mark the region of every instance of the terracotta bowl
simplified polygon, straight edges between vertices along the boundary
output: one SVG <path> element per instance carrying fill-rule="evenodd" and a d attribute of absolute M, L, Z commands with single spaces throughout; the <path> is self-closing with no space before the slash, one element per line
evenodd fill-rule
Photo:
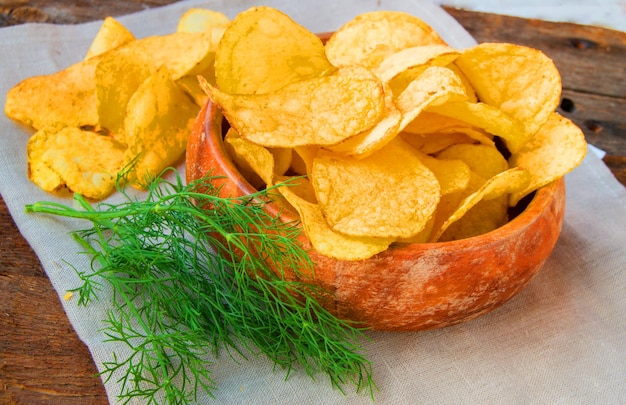
<path fill-rule="evenodd" d="M 329 295 L 322 304 L 341 318 L 357 321 L 375 330 L 412 331 L 438 328 L 473 319 L 498 307 L 522 290 L 539 270 L 553 250 L 561 230 L 565 205 L 565 185 L 562 179 L 538 190 L 523 211 L 501 228 L 480 236 L 451 242 L 397 245 L 369 259 L 360 261 L 342 261 L 325 257 L 311 249 L 310 256 L 315 264 L 314 273 L 309 280 L 328 289 Z M 226 176 L 222 181 L 222 196 L 240 196 L 255 192 L 254 188 L 244 179 L 225 152 L 223 141 L 223 125 L 227 125 L 217 107 L 209 102 L 201 111 L 195 123 L 188 146 L 186 175 L 189 182 L 209 174 Z M 310 243 L 303 232 L 299 241 L 309 249 Z M 276 207 L 269 206 L 269 210 L 277 214 Z"/>

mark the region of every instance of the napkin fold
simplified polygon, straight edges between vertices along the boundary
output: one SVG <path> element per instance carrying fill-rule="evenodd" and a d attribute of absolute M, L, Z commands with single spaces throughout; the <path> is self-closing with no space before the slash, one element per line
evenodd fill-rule
<path fill-rule="evenodd" d="M 410 333 L 368 332 L 372 340 L 365 343 L 378 387 L 375 403 L 386 404 L 411 403 L 592 403 L 615 404 L 626 402 L 626 205 L 626 190 L 614 177 L 596 154 L 590 152 L 582 165 L 566 177 L 567 206 L 562 234 L 554 252 L 538 275 L 527 288 L 499 309 L 467 323 L 434 331 Z M 73 268 L 87 270 L 89 259 L 77 254 L 79 248 L 69 235 L 69 231 L 84 227 L 80 221 L 24 213 L 24 205 L 42 200 L 71 201 L 45 194 L 27 179 L 25 146 L 31 132 L 2 116 L 0 120 L 0 192 L 20 231 L 32 246 L 59 296 L 81 284 Z M 216 360 L 213 376 L 218 387 L 214 401 L 218 403 L 351 404 L 371 402 L 369 397 L 355 393 L 348 387 L 345 395 L 333 389 L 323 374 L 314 380 L 296 370 L 285 382 L 285 374 L 262 356 L 237 363 L 226 355 Z M 5 55 L 0 64 L 0 103 L 5 104 L 7 90 L 28 76 L 52 73 L 82 59 L 101 22 L 72 26 L 30 24 L 0 29 L 0 54 Z M 333 31 L 355 16 L 366 11 L 387 9 L 407 11 L 420 17 L 433 26 L 448 43 L 461 49 L 476 43 L 461 26 L 440 8 L 427 0 L 320 0 L 313 2 L 270 0 L 263 3 L 280 9 L 314 32 Z M 223 12 L 231 17 L 257 3 L 249 0 L 215 0 L 211 1 L 182 1 L 169 6 L 117 18 L 138 37 L 174 31 L 179 17 L 190 7 L 204 7 Z M 79 308 L 75 300 L 61 301 L 76 332 L 88 347 L 98 368 L 111 359 L 112 352 L 123 353 L 127 349 L 105 341 L 100 329 L 108 307 L 105 291 L 101 301 Z M 120 388 L 113 377 L 105 386 L 110 402 L 115 403 Z M 122 198 L 114 194 L 107 200 L 113 204 Z M 210 403 L 209 397 L 200 397 L 198 403 Z"/>

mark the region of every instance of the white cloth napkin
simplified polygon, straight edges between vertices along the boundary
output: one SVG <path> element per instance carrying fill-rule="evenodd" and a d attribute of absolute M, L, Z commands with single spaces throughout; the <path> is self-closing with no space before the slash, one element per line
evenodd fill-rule
<path fill-rule="evenodd" d="M 626 401 L 626 192 L 596 155 L 590 152 L 583 164 L 567 177 L 567 208 L 563 232 L 553 254 L 539 274 L 527 288 L 501 308 L 468 323 L 434 331 L 411 333 L 369 333 L 373 341 L 366 343 L 378 388 L 375 404 L 532 403 L 589 403 L 618 404 Z M 25 146 L 30 133 L 2 115 L 0 119 L 0 192 L 20 230 L 32 246 L 60 297 L 69 289 L 79 286 L 80 282 L 72 268 L 88 270 L 88 259 L 75 253 L 80 249 L 67 234 L 70 230 L 85 226 L 78 222 L 40 215 L 25 215 L 23 205 L 43 200 L 61 200 L 43 192 L 27 180 Z M 296 370 L 286 382 L 282 370 L 272 371 L 272 364 L 263 357 L 237 363 L 225 355 L 218 359 L 213 376 L 219 388 L 215 403 L 291 404 L 324 403 L 349 404 L 370 402 L 369 397 L 356 394 L 349 386 L 345 396 L 332 388 L 323 374 L 314 381 Z M 82 59 L 101 22 L 94 22 L 76 26 L 60 26 L 33 24 L 0 29 L 0 103 L 4 105 L 7 90 L 26 77 L 54 72 Z M 462 27 L 441 9 L 426 0 L 320 0 L 313 2 L 271 0 L 264 3 L 279 8 L 313 31 L 332 31 L 361 12 L 379 9 L 395 9 L 408 11 L 427 20 L 451 45 L 461 48 L 473 45 L 474 41 Z M 231 18 L 256 2 L 247 0 L 214 0 L 210 1 L 183 1 L 169 6 L 119 18 L 137 37 L 174 31 L 178 17 L 191 6 L 201 6 L 225 12 Z M 77 306 L 76 300 L 61 301 L 75 330 L 89 348 L 98 367 L 111 358 L 112 351 L 123 352 L 123 348 L 104 342 L 101 329 L 108 301 L 104 298 L 84 308 Z M 119 388 L 113 380 L 105 385 L 111 403 L 116 403 Z M 198 403 L 209 403 L 209 398 L 201 397 Z"/>

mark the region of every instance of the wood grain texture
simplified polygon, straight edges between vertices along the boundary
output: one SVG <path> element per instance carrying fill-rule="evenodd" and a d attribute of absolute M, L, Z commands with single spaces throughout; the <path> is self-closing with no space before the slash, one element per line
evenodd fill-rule
<path fill-rule="evenodd" d="M 68 321 L 57 295 L 43 271 L 39 261 L 16 227 L 2 199 L 0 199 L 0 404 L 108 404 L 104 389 L 86 346 L 79 340 Z M 446 8 L 479 42 L 493 41 L 517 43 L 540 49 L 554 59 L 562 75 L 564 89 L 561 113 L 573 119 L 584 131 L 589 142 L 607 151 L 606 163 L 622 183 L 626 185 L 626 84 L 623 79 L 626 67 L 626 33 L 601 28 L 524 19 Z M 127 0 L 123 1 L 59 0 L 0 0 L 0 27 L 31 22 L 43 22 L 72 24 L 121 15 L 175 2 L 171 0 Z"/>

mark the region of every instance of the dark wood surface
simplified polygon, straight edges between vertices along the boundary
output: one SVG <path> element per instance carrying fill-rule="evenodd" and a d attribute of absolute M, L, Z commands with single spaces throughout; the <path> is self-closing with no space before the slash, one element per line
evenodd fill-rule
<path fill-rule="evenodd" d="M 7 210 L 4 202 L 0 197 L 0 404 L 107 404 L 107 397 L 87 348 L 77 337 L 66 317 L 58 297 L 31 248 L 20 234 Z M 578 124 L 585 132 L 588 142 L 606 151 L 605 162 L 622 184 L 626 185 L 626 55 L 626 33 L 594 27 L 517 18 L 445 8 L 480 42 L 507 42 L 528 45 L 543 51 L 555 60 L 563 79 L 563 100 L 560 112 Z M 31 22 L 43 22 L 71 24 L 120 15 L 172 3 L 172 0 L 87 1 L 83 0 L 0 0 L 0 27 Z"/>

